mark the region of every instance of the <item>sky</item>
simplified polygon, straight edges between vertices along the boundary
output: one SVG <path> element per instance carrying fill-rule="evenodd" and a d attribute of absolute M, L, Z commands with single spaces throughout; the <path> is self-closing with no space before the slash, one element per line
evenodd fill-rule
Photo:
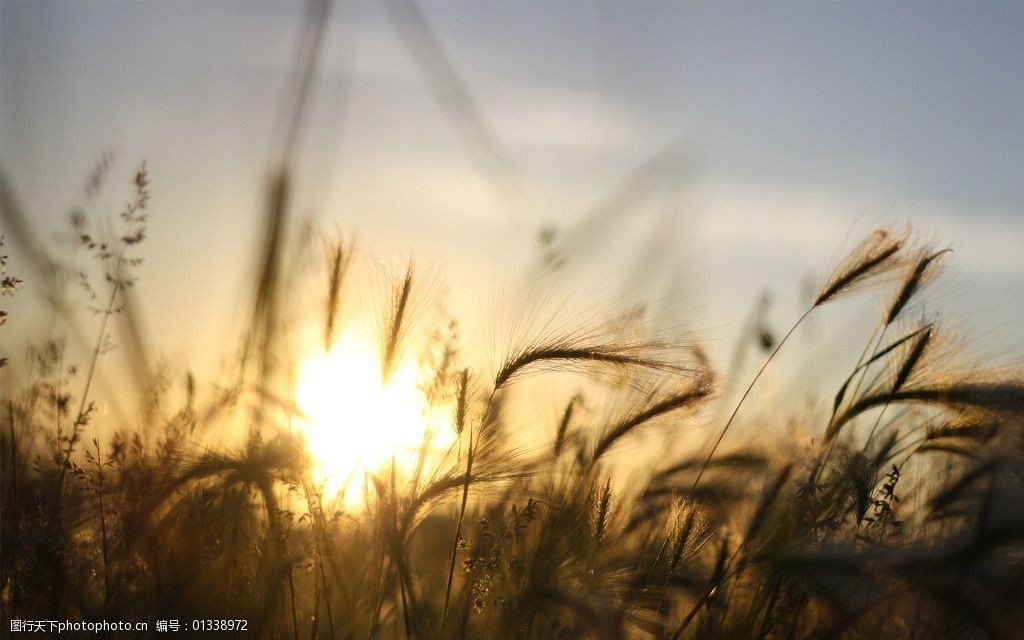
<path fill-rule="evenodd" d="M 414 257 L 447 283 L 454 314 L 481 318 L 480 304 L 501 306 L 538 263 L 537 232 L 552 224 L 568 262 L 552 279 L 579 300 L 606 305 L 637 295 L 669 298 L 719 361 L 725 361 L 749 312 L 764 290 L 772 293 L 771 324 L 782 330 L 800 314 L 801 296 L 855 240 L 879 224 L 912 223 L 923 236 L 954 249 L 954 280 L 937 295 L 944 313 L 979 336 L 1000 356 L 1024 356 L 1024 179 L 1021 152 L 1024 147 L 1024 3 L 884 3 L 494 2 L 422 2 L 418 6 L 502 161 L 496 165 L 442 99 L 392 15 L 378 2 L 343 3 L 333 6 L 296 160 L 295 216 L 357 234 L 365 254 L 390 266 Z M 296 2 L 0 2 L 0 164 L 41 238 L 62 231 L 91 168 L 107 149 L 119 158 L 111 179 L 125 181 L 144 158 L 152 179 L 151 219 L 138 297 L 161 356 L 180 366 L 211 362 L 238 321 L 251 275 L 269 161 L 275 150 L 305 7 Z M 868 327 L 870 309 L 843 307 L 819 320 L 819 340 L 836 342 L 852 326 Z M 33 326 L 13 316 L 5 343 Z M 98 207 L 113 212 L 118 198 Z"/>

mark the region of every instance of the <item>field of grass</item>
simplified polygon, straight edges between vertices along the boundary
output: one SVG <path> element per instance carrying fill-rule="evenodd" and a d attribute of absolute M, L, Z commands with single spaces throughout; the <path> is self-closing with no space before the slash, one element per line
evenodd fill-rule
<path fill-rule="evenodd" d="M 288 175 L 280 172 L 267 197 L 267 227 L 247 325 L 231 374 L 202 386 L 186 371 L 160 371 L 139 391 L 126 383 L 121 403 L 134 408 L 128 420 L 103 424 L 95 409 L 96 366 L 108 359 L 111 334 L 130 348 L 132 270 L 145 255 L 149 179 L 144 165 L 130 182 L 134 192 L 112 231 L 100 232 L 85 215 L 74 220 L 79 249 L 101 277 L 67 277 L 62 296 L 87 299 L 78 317 L 55 305 L 52 339 L 6 354 L 2 395 L 2 604 L 4 625 L 10 620 L 145 620 L 247 620 L 246 636 L 272 638 L 1014 638 L 1024 625 L 1024 371 L 974 362 L 969 339 L 923 311 L 929 287 L 953 255 L 902 230 L 877 230 L 862 241 L 822 281 L 802 320 L 842 297 L 879 294 L 884 303 L 874 332 L 840 388 L 818 413 L 792 407 L 758 408 L 766 425 L 801 424 L 797 431 L 764 427 L 764 436 L 728 437 L 747 396 L 721 393 L 728 372 L 714 371 L 699 343 L 649 330 L 642 314 L 579 326 L 522 328 L 492 371 L 472 369 L 480 354 L 465 354 L 454 332 L 422 321 L 428 291 L 414 266 L 379 286 L 378 333 L 373 349 L 381 388 L 389 387 L 404 362 L 423 363 L 417 391 L 433 417 L 420 447 L 356 469 L 357 497 L 341 500 L 315 469 L 334 453 L 311 447 L 302 430 L 303 408 L 294 402 L 296 366 L 288 341 L 294 290 L 312 291 L 320 307 L 314 319 L 326 350 L 342 335 L 354 280 L 353 245 L 334 238 L 298 249 L 282 239 Z M 623 482 L 611 457 L 640 432 L 699 434 L 703 444 L 670 459 L 642 446 L 632 454 L 650 457 L 640 484 Z M 523 424 L 523 382 L 570 375 L 587 383 L 567 385 L 557 421 L 549 425 Z M 338 407 L 336 429 L 367 435 L 385 428 L 377 414 Z M 19 265 L 4 261 L 5 313 L 17 314 L 19 300 L 40 284 L 15 278 Z M 73 363 L 65 357 L 73 325 L 91 335 L 88 357 Z M 318 269 L 297 269 L 297 257 L 313 251 L 325 258 Z M 765 368 L 787 343 L 765 335 Z M 554 436 L 524 448 L 516 431 Z M 755 390 L 761 373 L 737 387 Z"/>

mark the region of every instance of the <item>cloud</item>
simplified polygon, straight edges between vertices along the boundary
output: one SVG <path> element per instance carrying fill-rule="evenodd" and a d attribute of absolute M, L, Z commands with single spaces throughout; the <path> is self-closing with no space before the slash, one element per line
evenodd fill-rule
<path fill-rule="evenodd" d="M 635 109 L 628 109 L 615 103 L 609 96 L 579 91 L 571 91 L 549 88 L 521 86 L 507 92 L 506 99 L 495 102 L 489 112 L 496 126 L 509 144 L 527 148 L 578 153 L 596 153 L 636 148 L 638 142 L 650 136 L 650 132 L 646 131 Z"/>
<path fill-rule="evenodd" d="M 957 262 L 979 276 L 1024 281 L 1024 265 L 1021 261 L 1019 247 L 1024 238 L 1024 219 L 999 211 L 979 211 L 969 217 L 945 204 L 921 199 L 909 202 L 892 202 L 871 195 L 820 190 L 812 186 L 790 185 L 720 179 L 703 181 L 695 186 L 703 203 L 696 234 L 707 242 L 720 245 L 722 251 L 747 251 L 786 256 L 786 260 L 814 265 L 838 252 L 843 242 L 851 243 L 874 226 L 912 221 L 918 231 L 942 245 L 951 245 L 957 252 Z"/>

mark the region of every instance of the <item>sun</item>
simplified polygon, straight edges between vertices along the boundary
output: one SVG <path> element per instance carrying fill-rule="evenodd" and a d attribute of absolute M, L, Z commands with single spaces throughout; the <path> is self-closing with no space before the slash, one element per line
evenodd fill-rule
<path fill-rule="evenodd" d="M 428 404 L 421 389 L 422 383 L 430 372 L 413 360 L 400 361 L 387 382 L 383 380 L 379 356 L 368 342 L 355 335 L 341 337 L 331 350 L 310 355 L 303 361 L 298 377 L 295 395 L 297 405 L 305 416 L 303 429 L 313 464 L 314 476 L 325 486 L 325 494 L 339 495 L 348 503 L 361 501 L 366 472 L 378 471 L 394 459 L 399 470 L 410 470 L 415 464 L 427 437 L 432 451 L 451 443 L 450 429 L 435 429 Z"/>

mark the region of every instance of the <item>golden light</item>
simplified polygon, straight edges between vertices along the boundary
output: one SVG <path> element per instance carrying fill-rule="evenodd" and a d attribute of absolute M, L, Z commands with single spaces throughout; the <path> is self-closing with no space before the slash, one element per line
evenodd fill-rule
<path fill-rule="evenodd" d="M 429 372 L 413 360 L 400 361 L 386 385 L 383 381 L 379 356 L 367 342 L 353 335 L 342 337 L 330 351 L 309 356 L 301 366 L 296 389 L 296 401 L 306 418 L 304 430 L 316 477 L 325 487 L 325 495 L 332 496 L 342 491 L 346 503 L 355 503 L 362 499 L 365 473 L 379 470 L 395 459 L 397 470 L 412 470 L 428 435 L 431 450 L 449 446 L 454 440 L 450 428 L 435 429 L 421 385 Z"/>

